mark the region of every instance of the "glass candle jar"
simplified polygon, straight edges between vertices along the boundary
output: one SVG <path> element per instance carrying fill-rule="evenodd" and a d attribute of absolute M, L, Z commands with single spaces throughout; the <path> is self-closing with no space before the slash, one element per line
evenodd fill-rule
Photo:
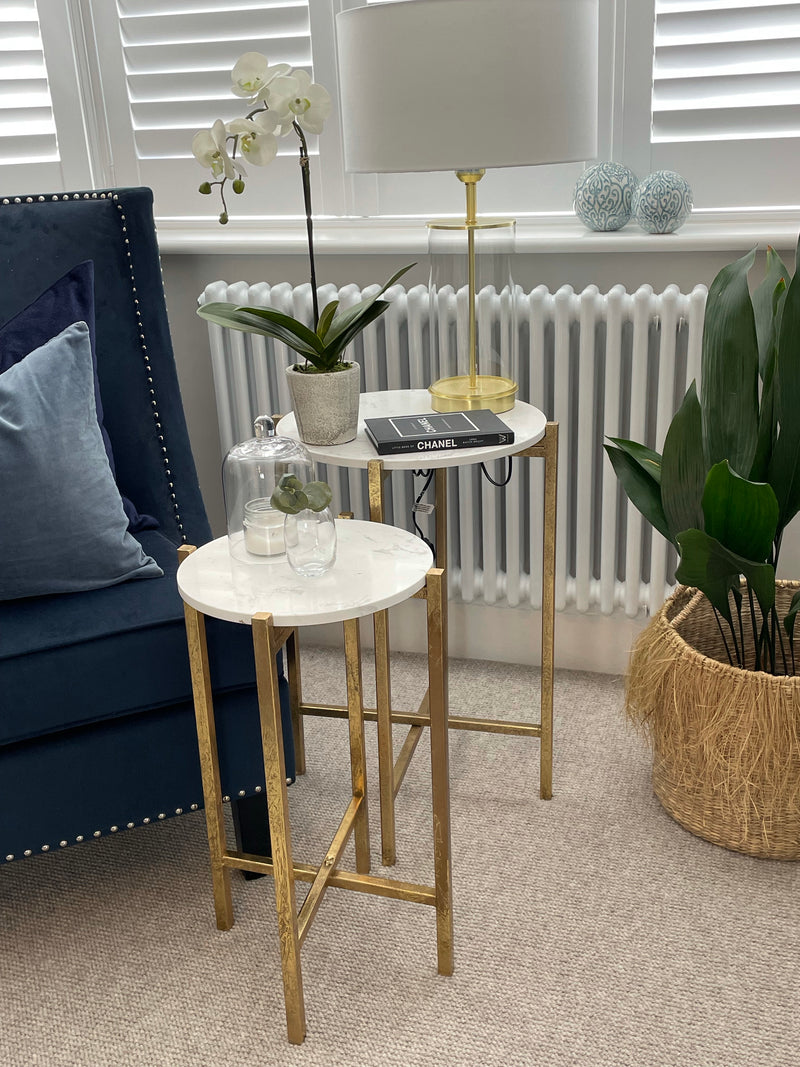
<path fill-rule="evenodd" d="M 255 437 L 234 446 L 226 456 L 223 466 L 223 486 L 227 520 L 229 550 L 234 559 L 251 564 L 273 563 L 285 558 L 283 527 L 284 514 L 272 508 L 270 497 L 283 475 L 294 475 L 304 484 L 313 479 L 313 464 L 304 446 L 293 439 L 275 435 L 273 419 L 262 415 L 254 423 Z"/>

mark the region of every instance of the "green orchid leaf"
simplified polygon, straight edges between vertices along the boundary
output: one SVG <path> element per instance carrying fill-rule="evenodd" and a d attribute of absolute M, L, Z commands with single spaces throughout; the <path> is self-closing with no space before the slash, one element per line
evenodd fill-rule
<path fill-rule="evenodd" d="M 794 638 L 794 629 L 797 615 L 800 610 L 800 589 L 793 596 L 791 601 L 789 610 L 783 621 L 784 628 L 792 642 Z"/>
<path fill-rule="evenodd" d="M 659 484 L 661 483 L 662 473 L 662 457 L 656 452 L 636 442 L 630 440 L 608 437 L 608 440 L 628 455 L 641 466 L 643 470 Z"/>
<path fill-rule="evenodd" d="M 324 340 L 333 318 L 339 305 L 339 300 L 333 300 L 323 310 L 319 317 L 319 321 L 317 325 L 317 335 L 320 339 Z"/>
<path fill-rule="evenodd" d="M 670 534 L 662 504 L 660 487 L 658 483 L 627 451 L 612 445 L 604 445 L 615 472 L 626 494 L 631 502 L 652 526 L 668 540 L 675 542 Z"/>
<path fill-rule="evenodd" d="M 326 482 L 318 481 L 307 483 L 304 487 L 304 492 L 308 502 L 307 507 L 315 512 L 320 512 L 330 505 L 332 498 L 332 491 L 330 486 Z"/>
<path fill-rule="evenodd" d="M 778 436 L 773 449 L 768 478 L 774 489 L 780 505 L 779 531 L 783 529 L 800 509 L 800 404 L 800 272 L 797 272 L 789 285 L 784 301 L 775 364 L 775 401 L 778 426 Z"/>
<path fill-rule="evenodd" d="M 376 301 L 361 314 L 359 318 L 352 322 L 348 328 L 337 336 L 335 341 L 331 342 L 331 348 L 337 352 L 337 356 L 341 355 L 354 338 L 360 334 L 369 324 L 381 316 L 390 305 L 387 301 Z M 329 331 L 327 341 L 333 331 Z"/>
<path fill-rule="evenodd" d="M 274 327 L 278 327 L 293 335 L 317 352 L 323 352 L 323 343 L 314 331 L 302 322 L 272 308 L 255 306 L 238 307 L 237 311 L 252 315 Z"/>
<path fill-rule="evenodd" d="M 774 604 L 775 596 L 775 571 L 772 565 L 743 558 L 728 549 L 705 531 L 692 529 L 683 532 L 677 536 L 681 557 L 676 573 L 677 580 L 683 584 L 698 588 L 729 623 L 732 622 L 728 593 L 732 586 L 736 584 L 739 575 L 744 575 L 757 599 L 764 617 L 768 614 Z"/>
<path fill-rule="evenodd" d="M 766 270 L 764 278 L 752 295 L 759 355 L 759 371 L 761 378 L 765 380 L 766 366 L 771 345 L 776 340 L 775 331 L 776 317 L 779 321 L 785 290 L 791 275 L 778 253 L 769 245 L 766 252 Z M 776 292 L 780 294 L 776 307 Z"/>
<path fill-rule="evenodd" d="M 674 542 L 676 534 L 691 528 L 704 529 L 702 501 L 706 477 L 706 470 L 702 444 L 702 415 L 694 380 L 688 389 L 680 408 L 673 418 L 666 436 L 661 463 L 661 498 L 665 516 Z"/>
<path fill-rule="evenodd" d="M 196 310 L 199 316 L 220 326 L 248 333 L 269 337 L 282 342 L 299 354 L 312 361 L 317 358 L 320 343 L 313 333 L 309 332 L 316 339 L 313 347 L 303 341 L 297 333 L 284 328 L 280 325 L 253 313 L 257 309 L 240 309 L 237 305 L 224 303 L 210 303 Z M 269 309 L 258 309 L 262 311 Z"/>
<path fill-rule="evenodd" d="M 349 308 L 337 314 L 330 326 L 327 336 L 328 341 L 333 341 L 350 328 L 354 321 L 358 320 L 375 302 L 386 290 L 394 284 L 409 270 L 417 263 L 411 263 L 397 272 L 373 295 L 363 300 Z"/>
<path fill-rule="evenodd" d="M 733 471 L 726 460 L 709 470 L 702 498 L 702 508 L 705 519 L 705 531 L 737 556 L 750 560 L 765 561 L 771 554 L 779 516 L 778 502 L 772 487 L 767 483 L 755 483 L 741 477 Z"/>
<path fill-rule="evenodd" d="M 706 308 L 702 348 L 701 399 L 705 459 L 708 468 L 727 458 L 734 470 L 746 475 L 751 469 L 756 451 L 758 434 L 758 344 L 753 306 L 750 298 L 747 277 L 755 257 L 755 250 L 721 270 L 710 287 Z"/>

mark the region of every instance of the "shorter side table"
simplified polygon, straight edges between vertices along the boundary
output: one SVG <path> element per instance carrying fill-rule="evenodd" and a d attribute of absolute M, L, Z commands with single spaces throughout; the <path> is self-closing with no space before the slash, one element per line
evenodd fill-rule
<path fill-rule="evenodd" d="M 178 588 L 184 601 L 217 924 L 224 931 L 234 922 L 230 882 L 231 868 L 274 875 L 288 1036 L 291 1043 L 302 1043 L 306 1031 L 300 949 L 329 885 L 436 907 L 438 973 L 453 974 L 453 949 L 449 782 L 447 667 L 447 600 L 442 569 L 431 569 L 432 553 L 417 537 L 393 527 L 355 520 L 339 520 L 337 562 L 330 572 L 312 580 L 296 576 L 287 563 L 249 564 L 232 560 L 225 536 L 196 550 L 188 546 L 179 550 Z M 434 865 L 434 886 L 371 876 L 367 800 L 359 618 L 391 607 L 413 596 L 427 600 L 428 666 Z M 276 661 L 276 653 L 285 645 L 294 708 L 300 706 L 297 626 L 339 621 L 344 623 L 352 797 L 319 867 L 295 863 L 292 855 Z M 204 615 L 252 626 L 272 850 L 272 861 L 227 848 Z M 355 840 L 356 872 L 338 866 L 351 833 Z M 296 903 L 295 880 L 313 883 L 298 914 Z"/>

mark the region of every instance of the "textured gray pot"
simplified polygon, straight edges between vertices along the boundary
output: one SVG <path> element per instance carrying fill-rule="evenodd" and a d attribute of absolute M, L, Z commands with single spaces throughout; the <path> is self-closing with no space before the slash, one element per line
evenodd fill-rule
<path fill-rule="evenodd" d="M 352 440 L 356 437 L 360 394 L 360 365 L 350 362 L 343 370 L 329 373 L 303 373 L 292 366 L 285 368 L 299 434 L 302 441 L 312 445 L 339 445 Z"/>

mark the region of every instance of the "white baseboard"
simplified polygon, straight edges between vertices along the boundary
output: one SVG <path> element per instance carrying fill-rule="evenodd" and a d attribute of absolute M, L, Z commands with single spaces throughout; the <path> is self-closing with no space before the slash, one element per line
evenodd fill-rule
<path fill-rule="evenodd" d="M 541 660 L 541 613 L 532 609 L 500 607 L 482 604 L 467 604 L 456 601 L 449 604 L 449 650 L 451 658 L 474 659 L 538 666 Z M 620 613 L 609 616 L 567 610 L 557 614 L 555 628 L 555 663 L 558 668 L 613 674 L 625 674 L 631 645 L 648 620 L 644 614 L 633 620 Z M 390 611 L 390 644 L 395 651 L 426 653 L 424 602 L 410 599 Z M 307 628 L 304 638 L 308 644 L 336 647 L 342 646 L 342 628 L 338 624 Z M 372 627 L 366 619 L 361 627 L 363 647 L 373 648 Z"/>

